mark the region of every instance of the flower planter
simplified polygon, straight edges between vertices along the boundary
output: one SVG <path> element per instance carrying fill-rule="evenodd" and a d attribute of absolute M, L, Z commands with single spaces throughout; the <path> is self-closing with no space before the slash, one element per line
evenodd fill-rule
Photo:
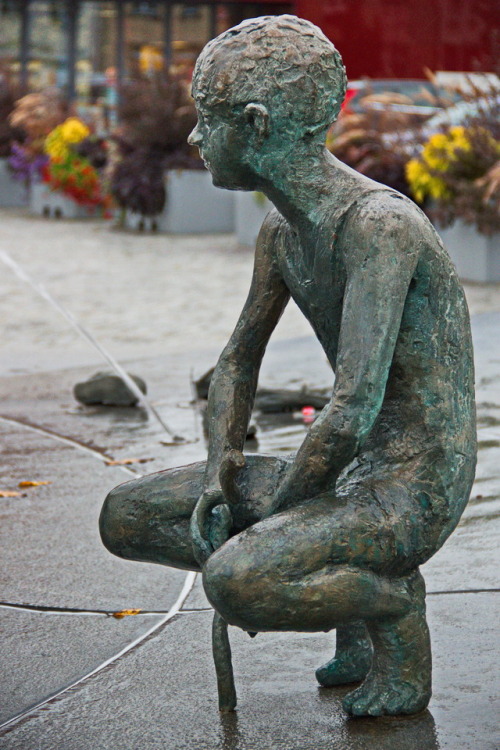
<path fill-rule="evenodd" d="M 28 190 L 23 182 L 14 178 L 9 167 L 7 158 L 0 158 L 0 207 L 7 207 L 11 208 L 24 207 L 28 205 L 29 199 Z"/>
<path fill-rule="evenodd" d="M 273 205 L 262 193 L 248 192 L 238 192 L 236 196 L 235 209 L 235 229 L 238 241 L 242 245 L 255 247 L 257 237 L 263 222 L 266 216 L 273 207 Z"/>
<path fill-rule="evenodd" d="M 96 217 L 100 215 L 99 207 L 88 207 L 80 205 L 62 193 L 57 191 L 53 191 L 44 183 L 32 183 L 30 191 L 30 209 L 32 213 L 37 215 L 54 218 L 79 219 Z"/>
<path fill-rule="evenodd" d="M 448 252 L 456 268 L 459 278 L 466 280 L 480 282 L 500 282 L 500 232 L 488 237 L 477 232 L 474 227 L 457 220 L 451 227 L 444 229 L 437 229 Z"/>
<path fill-rule="evenodd" d="M 165 208 L 162 213 L 155 217 L 146 217 L 127 211 L 126 224 L 131 229 L 150 230 L 176 234 L 205 233 L 221 233 L 234 231 L 234 192 L 214 187 L 209 171 L 204 170 L 173 170 L 166 173 L 165 179 L 167 196 Z"/>

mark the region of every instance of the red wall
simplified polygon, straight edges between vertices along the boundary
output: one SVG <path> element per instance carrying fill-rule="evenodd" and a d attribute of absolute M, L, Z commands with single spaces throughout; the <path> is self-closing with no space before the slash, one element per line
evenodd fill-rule
<path fill-rule="evenodd" d="M 335 44 L 342 55 L 350 79 L 366 76 L 376 77 L 423 78 L 425 66 L 432 70 L 483 71 L 498 71 L 500 36 L 500 4 L 495 0 L 295 0 L 295 13 L 316 23 Z"/>

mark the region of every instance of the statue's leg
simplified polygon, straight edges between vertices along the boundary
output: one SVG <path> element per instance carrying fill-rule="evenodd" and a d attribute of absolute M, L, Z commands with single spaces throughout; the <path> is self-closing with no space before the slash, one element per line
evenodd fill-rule
<path fill-rule="evenodd" d="M 360 621 L 338 626 L 336 630 L 336 649 L 334 658 L 316 670 L 316 678 L 322 687 L 330 687 L 362 681 L 367 676 L 372 664 L 373 647 L 365 622 Z"/>
<path fill-rule="evenodd" d="M 430 695 L 430 651 L 423 604 L 424 592 L 419 573 L 407 568 L 414 558 L 410 553 L 420 521 L 417 509 L 402 496 L 398 515 L 392 515 L 384 505 L 382 493 L 373 503 L 373 483 L 365 493 L 357 486 L 358 498 L 319 498 L 266 519 L 234 537 L 210 557 L 203 569 L 204 586 L 209 600 L 225 620 L 248 631 L 294 631 L 315 632 L 337 628 L 361 621 L 367 622 L 374 649 L 373 666 L 354 703 L 346 702 L 347 709 L 358 715 L 414 713 L 427 705 Z M 390 488 L 385 481 L 391 500 L 404 489 L 400 485 Z"/>
<path fill-rule="evenodd" d="M 108 495 L 101 510 L 100 527 L 102 541 L 110 552 L 125 559 L 156 563 L 188 570 L 199 570 L 199 566 L 193 555 L 189 529 L 191 516 L 197 501 L 202 493 L 205 462 L 198 462 L 141 477 L 117 486 Z M 243 497 L 243 503 L 233 511 L 234 533 L 247 527 L 261 518 L 287 466 L 287 461 L 267 456 L 251 455 L 246 458 L 246 465 L 238 479 Z"/>
<path fill-rule="evenodd" d="M 431 653 L 429 632 L 425 616 L 425 585 L 421 574 L 417 571 L 412 575 L 407 577 L 407 586 L 412 594 L 412 606 L 406 614 L 398 618 L 380 619 L 371 620 L 367 624 L 374 648 L 373 666 L 366 679 L 360 687 L 345 697 L 343 705 L 347 712 L 355 716 L 412 714 L 424 709 L 428 704 L 431 694 Z"/>

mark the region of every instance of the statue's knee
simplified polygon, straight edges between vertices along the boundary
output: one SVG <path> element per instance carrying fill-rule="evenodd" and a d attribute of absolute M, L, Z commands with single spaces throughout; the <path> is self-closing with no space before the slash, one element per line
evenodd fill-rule
<path fill-rule="evenodd" d="M 232 575 L 232 566 L 225 561 L 225 557 L 221 551 L 217 551 L 208 559 L 203 569 L 202 576 L 204 589 L 208 599 L 218 612 L 231 597 L 232 591 L 236 583 Z"/>
<path fill-rule="evenodd" d="M 99 519 L 99 528 L 102 542 L 107 549 L 113 554 L 124 558 L 128 558 L 127 549 L 131 530 L 130 525 L 127 521 L 126 505 L 126 495 L 121 486 L 117 486 L 107 496 L 104 502 Z"/>
<path fill-rule="evenodd" d="M 212 605 L 228 623 L 249 630 L 255 629 L 254 616 L 259 608 L 259 588 L 255 581 L 253 561 L 244 554 L 239 554 L 237 549 L 233 549 L 230 541 L 211 556 L 203 568 L 203 583 L 206 595 Z"/>

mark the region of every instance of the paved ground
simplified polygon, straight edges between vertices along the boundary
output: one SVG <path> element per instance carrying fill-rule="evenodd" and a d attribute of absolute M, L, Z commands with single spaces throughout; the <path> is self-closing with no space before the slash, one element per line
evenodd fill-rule
<path fill-rule="evenodd" d="M 96 221 L 81 222 L 44 220 L 19 211 L 2 209 L 0 213 L 0 249 L 4 250 L 63 304 L 118 358 L 126 359 L 210 348 L 220 351 L 230 335 L 247 294 L 253 265 L 253 251 L 237 246 L 232 235 L 179 237 L 113 232 L 107 223 Z M 2 323 L 2 351 L 0 374 L 30 372 L 93 362 L 95 358 L 88 345 L 71 330 L 63 319 L 0 263 L 0 319 Z M 469 284 L 465 286 L 471 314 L 500 310 L 500 284 Z M 273 336 L 274 340 L 311 334 L 310 327 L 294 304 L 290 303 Z"/>
<path fill-rule="evenodd" d="M 0 249 L 5 249 L 65 303 L 127 366 L 147 380 L 152 400 L 164 419 L 190 441 L 182 446 L 165 445 L 169 437 L 139 409 L 80 408 L 70 395 L 73 384 L 101 367 L 97 355 L 6 269 L 0 275 L 0 308 L 6 353 L 0 371 L 2 457 L 0 489 L 22 492 L 18 497 L 2 498 L 0 619 L 4 644 L 3 686 L 0 702 L 0 748 L 7 750 L 160 750 L 360 750 L 366 748 L 389 750 L 494 750 L 500 746 L 496 723 L 498 715 L 498 541 L 500 537 L 500 481 L 497 462 L 500 443 L 500 287 L 468 286 L 467 292 L 474 316 L 480 456 L 476 483 L 462 522 L 448 543 L 425 567 L 434 657 L 434 695 L 428 711 L 410 719 L 348 720 L 339 704 L 346 690 L 324 690 L 315 686 L 314 669 L 332 654 L 333 635 L 268 634 L 251 640 L 235 629 L 230 629 L 240 705 L 235 716 L 219 716 L 209 640 L 211 614 L 198 581 L 180 571 L 114 559 L 99 543 L 96 517 L 108 489 L 133 476 L 205 457 L 199 419 L 190 406 L 190 373 L 199 374 L 213 363 L 235 320 L 246 292 L 252 254 L 236 249 L 232 237 L 173 238 L 115 234 L 101 224 L 53 224 L 6 211 L 1 218 Z M 261 381 L 265 384 L 329 384 L 332 378 L 321 352 L 297 313 L 291 309 L 265 359 Z M 276 421 L 257 419 L 260 452 L 290 452 L 301 441 L 306 427 L 292 416 Z M 105 459 L 146 458 L 145 464 L 107 466 Z M 109 613 L 126 608 L 141 608 L 141 614 L 117 620 Z M 27 480 L 47 481 L 51 484 L 19 490 L 18 483 Z"/>

